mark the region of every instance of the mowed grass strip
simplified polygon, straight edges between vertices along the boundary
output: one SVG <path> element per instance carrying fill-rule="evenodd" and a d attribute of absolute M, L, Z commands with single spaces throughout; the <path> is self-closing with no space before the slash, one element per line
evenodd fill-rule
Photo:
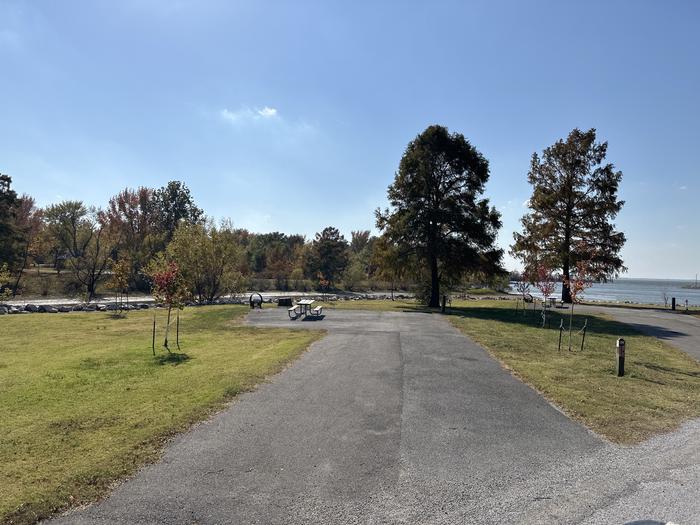
<path fill-rule="evenodd" d="M 482 301 L 454 307 L 450 318 L 454 325 L 485 348 L 508 368 L 575 419 L 614 442 L 624 444 L 638 443 L 656 434 L 677 428 L 683 421 L 700 416 L 700 363 L 674 347 L 653 337 L 642 335 L 628 325 L 610 320 L 598 315 L 574 315 L 573 325 L 572 352 L 568 352 L 568 332 L 562 334 L 562 351 L 557 351 L 560 319 L 564 318 L 564 326 L 568 328 L 568 313 L 563 310 L 550 310 L 552 328 L 540 328 L 540 313 L 516 313 L 512 301 Z M 616 377 L 615 343 L 619 336 L 626 340 L 625 377 Z M 586 318 L 588 322 L 584 351 L 580 350 L 582 335 L 577 333 Z"/>
<path fill-rule="evenodd" d="M 238 393 L 250 389 L 300 355 L 322 333 L 303 330 L 261 329 L 239 324 L 248 309 L 237 306 L 213 306 L 185 309 L 181 314 L 181 352 L 186 355 L 170 360 L 162 359 L 166 352 L 157 348 L 158 359 L 151 354 L 151 333 L 154 311 L 131 312 L 123 319 L 104 313 L 38 314 L 0 317 L 0 420 L 0 523 L 30 523 L 68 506 L 92 500 L 104 493 L 112 482 L 133 472 L 141 465 L 158 457 L 164 439 L 206 417 Z M 165 312 L 159 309 L 157 346 L 161 342 Z"/>
<path fill-rule="evenodd" d="M 516 310 L 513 300 L 457 301 L 447 310 L 448 318 L 456 327 L 483 347 L 506 367 L 569 415 L 613 442 L 624 444 L 638 443 L 653 435 L 677 428 L 683 421 L 700 416 L 700 363 L 669 344 L 653 337 L 642 335 L 628 325 L 610 320 L 601 315 L 575 315 L 573 321 L 572 353 L 568 351 L 568 332 L 562 333 L 562 351 L 558 352 L 559 326 L 561 318 L 568 329 L 568 310 L 549 309 L 550 328 L 541 328 L 541 312 Z M 368 301 L 337 301 L 333 307 L 340 309 L 362 309 L 378 311 L 424 311 L 439 315 L 437 309 L 428 309 L 411 300 L 393 301 L 372 300 Z M 616 375 L 615 343 L 619 336 L 627 340 L 626 375 L 620 379 Z M 586 319 L 588 323 L 584 350 L 580 351 L 582 335 L 577 333 Z"/>

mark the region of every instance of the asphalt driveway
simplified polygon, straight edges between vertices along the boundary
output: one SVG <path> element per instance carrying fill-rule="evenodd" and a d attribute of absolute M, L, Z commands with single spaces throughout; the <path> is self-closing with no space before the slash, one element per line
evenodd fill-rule
<path fill-rule="evenodd" d="M 250 313 L 249 322 L 254 325 L 324 329 L 329 332 L 293 365 L 253 392 L 240 396 L 229 408 L 174 440 L 159 463 L 144 468 L 132 479 L 118 486 L 108 499 L 55 520 L 59 523 L 460 523 L 572 523 L 603 519 L 680 519 L 700 509 L 686 503 L 683 490 L 694 490 L 687 478 L 696 476 L 698 463 L 697 425 L 640 447 L 625 449 L 609 445 L 547 403 L 542 397 L 508 373 L 482 349 L 458 332 L 440 314 L 332 311 L 321 321 L 289 321 L 285 309 L 267 309 Z M 631 493 L 643 496 L 642 480 L 665 482 L 677 498 L 663 508 L 646 495 L 647 507 L 628 500 Z M 668 480 L 668 469 L 674 469 L 680 480 Z"/>
<path fill-rule="evenodd" d="M 641 332 L 666 341 L 700 361 L 700 317 L 685 314 L 680 311 L 675 312 L 651 309 L 592 306 L 578 307 L 590 311 L 601 312 L 618 321 L 631 325 Z"/>

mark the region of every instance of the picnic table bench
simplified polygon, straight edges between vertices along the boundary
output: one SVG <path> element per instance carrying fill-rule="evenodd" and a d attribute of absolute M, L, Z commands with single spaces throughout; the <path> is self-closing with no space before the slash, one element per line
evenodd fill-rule
<path fill-rule="evenodd" d="M 314 308 L 310 310 L 309 309 L 308 315 L 315 317 L 320 317 L 322 314 L 323 306 L 318 306 Z"/>
<path fill-rule="evenodd" d="M 290 319 L 294 320 L 301 316 L 320 317 L 322 314 L 323 306 L 318 306 L 314 308 L 310 307 L 316 302 L 312 299 L 304 299 L 299 301 L 293 306 L 288 309 L 288 314 Z"/>
<path fill-rule="evenodd" d="M 288 314 L 290 318 L 291 319 L 295 319 L 302 314 L 302 309 L 298 305 L 294 305 L 294 306 L 288 308 Z"/>

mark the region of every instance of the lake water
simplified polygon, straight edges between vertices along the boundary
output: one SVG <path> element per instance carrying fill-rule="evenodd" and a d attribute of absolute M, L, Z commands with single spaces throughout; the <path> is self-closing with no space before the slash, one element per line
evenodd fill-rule
<path fill-rule="evenodd" d="M 664 292 L 667 296 L 670 305 L 671 298 L 675 296 L 678 307 L 684 307 L 687 299 L 689 305 L 700 306 L 700 289 L 683 288 L 696 282 L 692 280 L 669 280 L 620 278 L 612 282 L 594 284 L 583 293 L 583 301 L 598 301 L 638 303 L 664 305 Z M 561 297 L 561 284 L 558 284 L 554 297 Z M 536 288 L 532 287 L 532 296 L 542 296 Z"/>

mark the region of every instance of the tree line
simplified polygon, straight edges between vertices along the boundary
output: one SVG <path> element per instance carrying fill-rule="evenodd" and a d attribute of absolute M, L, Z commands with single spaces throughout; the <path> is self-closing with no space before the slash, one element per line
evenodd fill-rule
<path fill-rule="evenodd" d="M 14 193 L 9 175 L 0 175 L 0 264 L 5 276 L 2 286 L 12 295 L 20 294 L 28 269 L 35 267 L 38 272 L 47 267 L 71 275 L 70 290 L 79 291 L 89 300 L 96 296 L 98 284 L 115 292 L 151 292 L 149 265 L 167 260 L 176 261 L 188 285 L 191 296 L 199 302 L 211 301 L 223 295 L 237 292 L 251 285 L 283 289 L 332 289 L 342 284 L 345 288 L 354 289 L 372 279 L 379 279 L 383 274 L 377 267 L 379 252 L 369 231 L 353 231 L 349 241 L 330 225 L 308 240 L 302 235 L 275 232 L 262 234 L 235 227 L 227 220 L 215 224 L 196 204 L 187 186 L 179 181 L 172 181 L 162 188 L 127 188 L 112 197 L 104 208 L 97 208 L 78 201 L 67 200 L 41 208 L 37 207 L 33 197 Z"/>
<path fill-rule="evenodd" d="M 484 195 L 490 175 L 488 160 L 460 133 L 451 133 L 443 126 L 431 125 L 407 145 L 388 193 L 389 207 L 375 212 L 378 237 L 365 230 L 353 231 L 348 240 L 332 225 L 315 234 L 313 239 L 278 232 L 256 233 L 234 227 L 230 220 L 216 223 L 205 215 L 183 182 L 173 181 L 160 188 L 125 188 L 100 208 L 69 199 L 40 209 L 30 195 L 16 195 L 9 175 L 0 175 L 0 291 L 10 295 L 21 295 L 28 268 L 51 268 L 70 275 L 69 290 L 82 293 L 88 301 L 94 298 L 99 285 L 116 293 L 152 292 L 154 267 L 176 263 L 191 297 L 203 303 L 246 288 L 311 289 L 315 290 L 412 287 L 426 304 L 438 307 L 442 291 L 456 291 L 475 284 L 507 285 L 509 275 L 502 267 L 503 250 L 496 246 L 496 238 L 501 225 L 500 214 Z M 625 270 L 619 253 L 626 239 L 612 223 L 624 204 L 616 197 L 622 174 L 605 162 L 607 143 L 596 142 L 596 130 L 576 130 L 532 158 L 528 178 L 533 190 L 520 232 L 515 232 L 510 253 L 521 261 L 527 275 L 541 275 L 543 270 L 563 280 L 563 301 L 571 301 L 570 282 L 585 271 L 592 280 L 607 280 Z"/>

